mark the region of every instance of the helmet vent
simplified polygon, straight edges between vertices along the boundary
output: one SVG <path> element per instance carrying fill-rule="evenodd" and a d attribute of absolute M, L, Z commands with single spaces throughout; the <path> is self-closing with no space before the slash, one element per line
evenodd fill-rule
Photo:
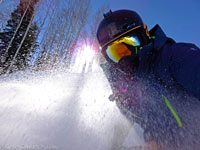
<path fill-rule="evenodd" d="M 121 27 L 124 29 L 128 29 L 132 28 L 136 26 L 136 23 L 132 22 L 132 23 L 125 24 Z"/>
<path fill-rule="evenodd" d="M 107 18 L 111 16 L 112 14 L 112 10 L 111 10 L 108 12 L 103 14 L 104 18 Z"/>

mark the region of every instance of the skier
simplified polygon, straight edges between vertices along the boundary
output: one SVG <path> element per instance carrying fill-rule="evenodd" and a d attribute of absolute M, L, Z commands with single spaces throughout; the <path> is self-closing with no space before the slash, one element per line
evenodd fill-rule
<path fill-rule="evenodd" d="M 193 44 L 187 43 L 177 43 L 172 39 L 167 37 L 162 30 L 159 25 L 157 25 L 149 31 L 147 27 L 143 22 L 141 18 L 135 11 L 127 10 L 118 10 L 104 14 L 104 18 L 99 25 L 97 32 L 97 38 L 101 48 L 101 52 L 106 60 L 106 64 L 100 64 L 111 86 L 113 93 L 109 98 L 111 101 L 115 101 L 122 113 L 132 122 L 137 122 L 144 130 L 144 138 L 147 144 L 152 145 L 159 149 L 199 149 L 200 141 L 200 114 L 199 116 L 200 100 L 200 49 Z"/>

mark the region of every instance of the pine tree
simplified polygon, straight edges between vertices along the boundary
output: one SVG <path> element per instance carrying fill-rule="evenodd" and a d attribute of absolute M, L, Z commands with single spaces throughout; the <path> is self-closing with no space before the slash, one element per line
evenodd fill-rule
<path fill-rule="evenodd" d="M 35 4 L 40 0 L 21 0 L 19 5 L 18 6 L 11 15 L 11 19 L 7 21 L 7 24 L 5 28 L 1 34 L 0 32 L 0 66 L 1 70 L 0 74 L 5 73 L 9 73 L 14 72 L 18 70 L 22 70 L 26 69 L 30 63 L 29 59 L 32 52 L 36 50 L 37 46 L 35 42 L 36 34 L 38 30 L 36 23 L 32 23 L 32 20 L 34 16 L 34 8 Z"/>

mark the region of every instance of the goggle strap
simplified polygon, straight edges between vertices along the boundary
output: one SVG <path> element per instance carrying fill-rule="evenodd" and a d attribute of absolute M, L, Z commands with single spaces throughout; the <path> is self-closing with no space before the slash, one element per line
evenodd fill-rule
<path fill-rule="evenodd" d="M 135 46 L 136 54 L 138 54 L 138 48 L 136 47 Z"/>
<path fill-rule="evenodd" d="M 137 26 L 123 33 L 109 41 L 102 46 L 102 49 L 107 45 L 112 42 L 119 38 L 120 37 L 128 33 L 129 32 L 130 32 L 136 29 L 140 28 L 140 26 Z"/>

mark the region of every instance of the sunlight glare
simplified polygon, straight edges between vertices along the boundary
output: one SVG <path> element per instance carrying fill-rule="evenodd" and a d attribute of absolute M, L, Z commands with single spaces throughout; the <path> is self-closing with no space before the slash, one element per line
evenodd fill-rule
<path fill-rule="evenodd" d="M 83 54 L 82 52 L 83 59 L 87 62 L 91 62 L 94 57 L 95 53 L 93 49 L 91 49 L 93 48 L 87 45 L 85 45 L 83 49 Z"/>
<path fill-rule="evenodd" d="M 72 72 L 77 72 L 77 73 L 93 71 L 95 70 L 97 65 L 96 66 L 95 59 L 95 52 L 93 48 L 91 47 L 93 46 L 88 45 L 84 45 L 79 49 L 77 49 L 77 52 L 74 57 L 75 57 L 75 59 L 73 63 L 72 65 L 71 63 L 72 70 L 71 68 Z"/>

